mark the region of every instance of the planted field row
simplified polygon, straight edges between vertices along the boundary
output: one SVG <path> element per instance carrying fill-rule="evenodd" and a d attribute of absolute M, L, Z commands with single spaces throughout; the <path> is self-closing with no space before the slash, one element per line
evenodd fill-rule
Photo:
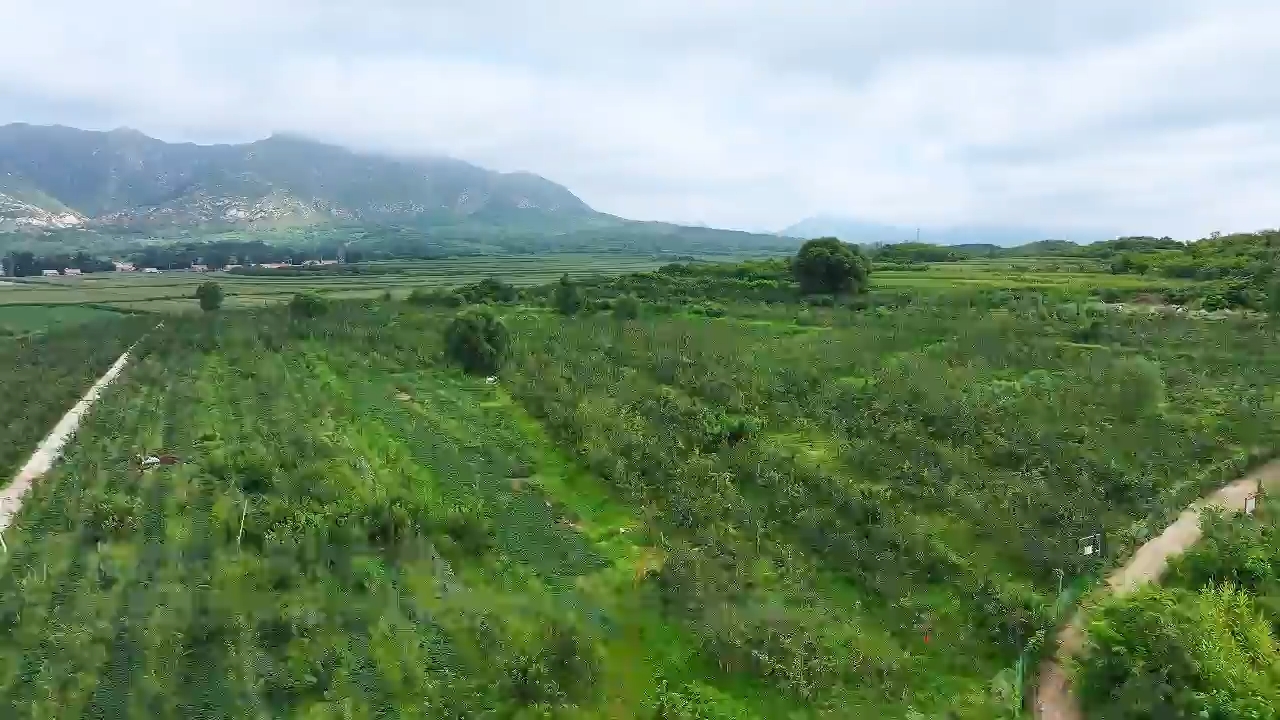
<path fill-rule="evenodd" d="M 990 679 L 1051 622 L 1057 584 L 1098 570 L 1097 559 L 1079 555 L 1078 538 L 1101 532 L 1112 555 L 1121 555 L 1188 501 L 1262 457 L 1280 436 L 1280 407 L 1271 383 L 1275 341 L 1262 325 L 1226 327 L 1174 319 L 1154 321 L 1115 316 L 1097 331 L 1109 344 L 1077 349 L 1070 341 L 1076 323 L 1035 313 L 1006 316 L 934 308 L 865 319 L 851 327 L 783 337 L 764 326 L 678 317 L 626 323 L 603 317 L 568 322 L 545 315 L 511 323 L 518 339 L 512 392 L 622 494 L 691 538 L 684 589 L 698 600 L 689 622 L 706 633 L 727 604 L 749 617 L 767 607 L 774 623 L 787 616 L 776 600 L 789 594 L 756 575 L 757 564 L 772 553 L 789 559 L 780 575 L 821 592 L 804 607 L 837 609 L 851 599 L 866 612 L 822 617 L 822 632 L 870 637 L 867 627 L 887 628 L 921 660 L 910 689 L 919 704 L 989 701 L 969 680 Z M 840 686 L 838 677 L 756 670 L 800 695 Z M 789 637 L 815 642 L 817 666 L 840 667 L 850 659 L 797 626 Z M 713 630 L 716 647 L 732 646 L 750 622 Z M 1232 358 L 1207 374 L 1200 369 L 1224 345 Z M 926 637 L 949 651 L 934 656 Z"/>
<path fill-rule="evenodd" d="M 47 333 L 0 339 L 0 367 L 7 368 L 0 375 L 0 481 L 7 483 L 21 464 L 63 415 L 128 346 L 138 339 L 153 324 L 139 318 L 122 317 L 113 313 L 85 310 L 76 318 L 63 311 L 57 319 L 34 311 L 43 309 L 21 308 L 21 312 L 0 313 L 0 324 L 26 322 L 17 329 L 28 331 L 36 329 L 35 323 L 65 322 L 67 327 L 57 327 Z M 100 313 L 109 317 L 101 320 L 83 316 Z"/>
<path fill-rule="evenodd" d="M 335 347 L 326 337 L 289 337 L 289 326 L 260 320 L 223 328 L 181 324 L 156 335 L 123 384 L 105 397 L 63 466 L 36 489 L 8 538 L 10 550 L 0 575 L 0 703 L 4 716 L 179 717 L 314 716 L 339 712 L 348 717 L 453 717 L 557 703 L 595 707 L 620 701 L 640 713 L 658 697 L 662 658 L 646 654 L 678 652 L 679 636 L 657 648 L 635 644 L 640 617 L 667 633 L 659 615 L 636 605 L 634 567 L 647 541 L 638 520 L 569 489 L 580 477 L 529 420 L 492 387 L 426 369 L 414 334 L 389 334 L 378 324 L 360 328 L 383 352 L 368 352 L 347 329 L 337 328 L 351 344 Z M 142 470 L 136 455 L 174 454 L 179 464 Z"/>
<path fill-rule="evenodd" d="M 322 317 L 302 319 L 271 309 L 168 321 L 124 383 L 106 396 L 64 466 L 38 487 L 11 534 L 0 580 L 0 708 L 5 717 L 90 716 L 115 717 L 458 717 L 493 711 L 502 716 L 717 717 L 993 717 L 1013 711 L 1012 665 L 1040 630 L 1052 623 L 1056 588 L 1098 570 L 1077 548 L 1080 536 L 1101 531 L 1108 557 L 1145 538 L 1169 513 L 1280 441 L 1275 335 L 1260 322 L 1106 315 L 1084 326 L 1072 306 L 1015 305 L 997 314 L 958 303 L 918 303 L 885 312 L 813 307 L 810 327 L 793 325 L 796 308 L 731 308 L 727 316 L 559 314 L 538 308 L 498 305 L 514 346 L 496 382 L 462 376 L 443 358 L 442 330 L 454 312 L 382 302 L 332 304 Z M 135 455 L 164 452 L 181 462 L 143 472 Z"/>

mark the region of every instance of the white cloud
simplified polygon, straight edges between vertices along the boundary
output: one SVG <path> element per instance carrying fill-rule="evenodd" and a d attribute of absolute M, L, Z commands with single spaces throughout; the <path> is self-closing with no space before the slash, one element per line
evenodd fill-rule
<path fill-rule="evenodd" d="M 685 220 L 740 227 L 779 227 L 805 215 L 830 212 L 889 222 L 936 224 L 967 222 L 1092 227 L 1190 237 L 1216 230 L 1279 225 L 1270 188 L 1280 187 L 1279 47 L 1269 36 L 1280 23 L 1280 7 L 1269 0 L 1015 2 L 1011 0 L 864 2 L 724 0 L 603 3 L 586 0 L 470 4 L 397 0 L 225 0 L 219 3 L 151 0 L 4 0 L 0 12 L 0 119 L 100 127 L 126 124 L 167 139 L 242 140 L 283 129 L 377 150 L 448 153 L 495 169 L 528 169 L 564 183 L 601 210 L 634 217 Z"/>

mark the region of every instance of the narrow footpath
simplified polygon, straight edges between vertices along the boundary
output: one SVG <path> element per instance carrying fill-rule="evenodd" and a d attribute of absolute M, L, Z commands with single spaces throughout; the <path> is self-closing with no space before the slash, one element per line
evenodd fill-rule
<path fill-rule="evenodd" d="M 25 496 L 35 482 L 51 469 L 54 463 L 60 456 L 66 444 L 73 436 L 84 414 L 91 408 L 103 391 L 122 371 L 128 362 L 132 347 L 121 355 L 106 372 L 62 418 L 40 444 L 9 485 L 0 491 L 0 533 L 7 529 L 21 509 Z"/>
<path fill-rule="evenodd" d="M 1193 503 L 1160 535 L 1141 546 L 1124 565 L 1111 573 L 1107 579 L 1107 591 L 1109 595 L 1123 596 L 1150 582 L 1158 581 L 1168 566 L 1170 559 L 1186 551 L 1199 540 L 1201 533 L 1199 521 L 1201 511 L 1210 505 L 1231 511 L 1244 510 L 1246 499 L 1262 486 L 1269 490 L 1280 487 L 1280 459 L 1265 465 L 1246 476 Z M 1081 651 L 1085 643 L 1084 612 L 1078 611 L 1071 621 L 1058 632 L 1056 654 L 1041 665 L 1035 699 L 1034 716 L 1040 720 L 1084 720 L 1070 685 L 1070 678 L 1066 668 L 1067 660 Z"/>

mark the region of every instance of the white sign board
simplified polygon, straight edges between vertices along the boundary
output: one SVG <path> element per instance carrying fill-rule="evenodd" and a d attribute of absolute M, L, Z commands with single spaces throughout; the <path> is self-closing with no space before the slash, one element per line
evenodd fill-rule
<path fill-rule="evenodd" d="M 1100 552 L 1100 535 L 1095 534 L 1080 539 L 1080 551 L 1083 556 L 1092 556 Z"/>
<path fill-rule="evenodd" d="M 1245 501 L 1245 506 L 1244 510 L 1247 515 L 1252 515 L 1256 509 L 1257 499 L 1256 495 L 1249 495 Z"/>

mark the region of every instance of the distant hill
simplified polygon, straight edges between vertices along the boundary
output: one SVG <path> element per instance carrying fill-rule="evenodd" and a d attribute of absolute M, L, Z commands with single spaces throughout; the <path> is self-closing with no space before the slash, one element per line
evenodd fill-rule
<path fill-rule="evenodd" d="M 684 250 L 686 246 L 740 248 L 787 246 L 788 242 L 775 236 L 631 221 L 595 211 L 565 187 L 530 172 L 499 173 L 446 157 L 397 157 L 361 152 L 285 134 L 246 144 L 203 145 L 166 143 L 128 128 L 98 133 L 64 126 L 0 125 L 0 233 L 36 235 L 46 244 L 91 244 L 99 238 L 135 235 L 190 238 L 242 231 L 294 241 L 300 232 L 333 237 L 360 228 L 395 228 L 396 237 L 447 238 L 450 247 L 474 243 L 513 251 L 530 244 L 545 249 L 563 242 L 589 249 L 597 243 L 618 246 L 634 241 L 645 248 Z"/>
<path fill-rule="evenodd" d="M 920 227 L 919 241 L 941 245 L 994 245 L 1008 247 L 1046 240 L 1068 238 L 1073 241 L 1083 243 L 1107 239 L 1116 235 L 1103 232 L 1064 231 L 1060 229 L 1012 227 L 1006 226 L 953 226 L 949 227 Z M 888 225 L 848 218 L 831 216 L 818 216 L 803 220 L 780 231 L 778 235 L 801 238 L 832 236 L 851 243 L 863 244 L 914 242 L 917 238 L 917 228 Z"/>
<path fill-rule="evenodd" d="M 502 221 L 516 220 L 520 214 L 583 218 L 595 212 L 566 188 L 529 173 L 497 173 L 449 158 L 395 158 L 361 153 L 296 137 L 279 135 L 243 145 L 169 144 L 131 130 L 96 132 L 70 128 L 12 124 L 0 128 L 0 190 L 8 207 L 21 203 L 49 212 L 76 214 L 84 225 L 144 228 L 310 224 L 326 221 L 446 221 L 478 217 Z M 39 213 L 33 213 L 32 225 L 41 225 Z"/>

